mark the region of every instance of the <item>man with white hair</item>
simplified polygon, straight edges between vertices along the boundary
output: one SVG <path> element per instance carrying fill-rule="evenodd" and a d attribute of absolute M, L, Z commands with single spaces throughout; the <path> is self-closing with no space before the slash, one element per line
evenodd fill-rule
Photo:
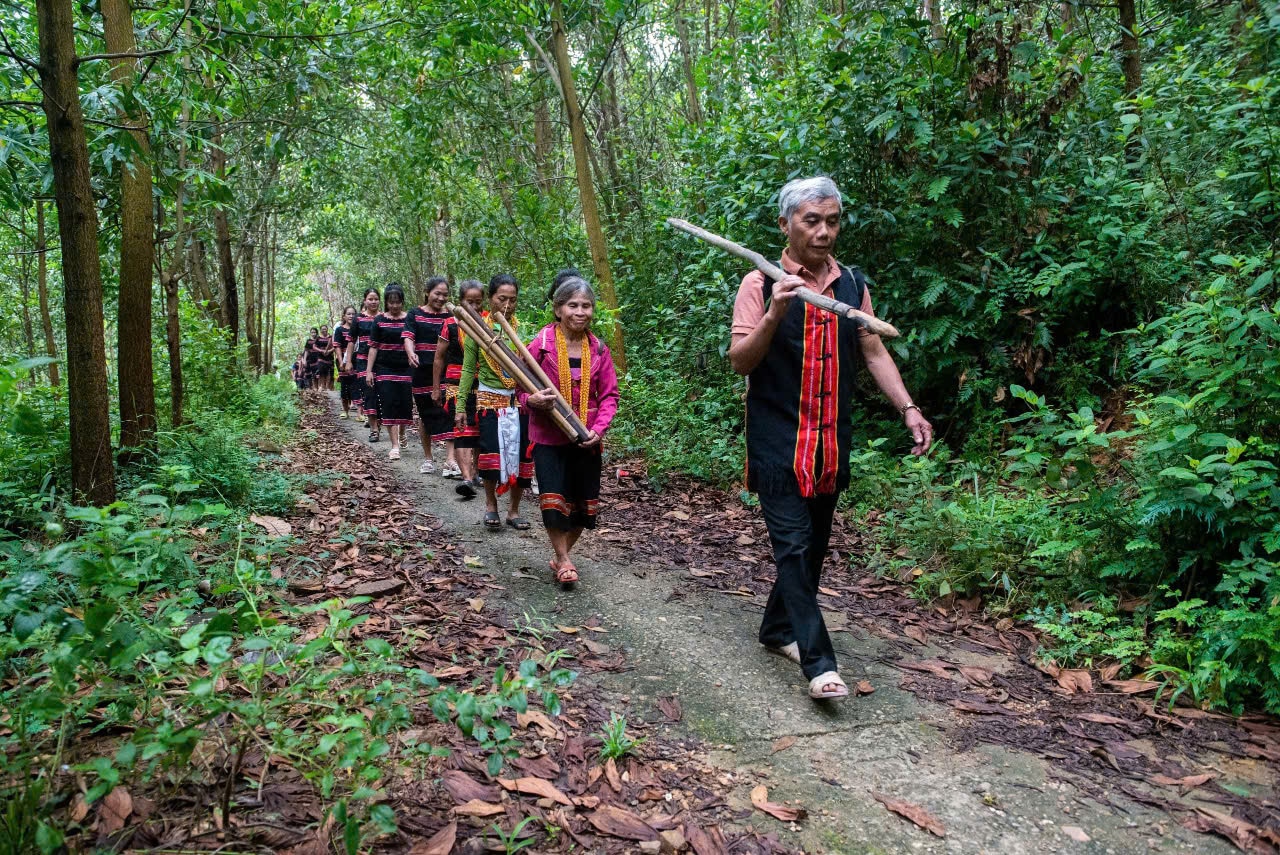
<path fill-rule="evenodd" d="M 842 198 L 833 180 L 822 176 L 788 181 L 779 195 L 779 228 L 788 240 L 780 264 L 787 276 L 771 284 L 757 271 L 743 278 L 735 303 L 729 357 L 735 372 L 747 376 L 747 487 L 758 494 L 774 552 L 777 575 L 761 624 L 759 643 L 799 664 L 809 682 L 809 695 L 815 699 L 847 698 L 849 690 L 838 674 L 834 651 L 817 599 L 823 561 L 826 556 L 838 494 L 848 486 L 852 412 L 856 394 L 855 381 L 860 359 L 885 395 L 897 407 L 914 439 L 913 454 L 924 454 L 932 442 L 932 428 L 907 391 L 895 364 L 879 337 L 849 319 L 833 315 L 796 298 L 796 289 L 802 286 L 873 314 L 871 299 L 861 272 L 841 266 L 831 254 L 840 229 Z"/>

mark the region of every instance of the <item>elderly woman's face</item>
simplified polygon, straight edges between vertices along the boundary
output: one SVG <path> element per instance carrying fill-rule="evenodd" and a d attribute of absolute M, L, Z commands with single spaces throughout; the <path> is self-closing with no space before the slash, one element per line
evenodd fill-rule
<path fill-rule="evenodd" d="M 584 332 L 590 325 L 594 314 L 594 302 L 588 294 L 579 293 L 574 295 L 556 310 L 556 315 L 561 323 L 567 330 L 577 334 Z"/>
<path fill-rule="evenodd" d="M 790 220 L 779 219 L 780 230 L 786 235 L 790 247 L 801 262 L 825 261 L 832 251 L 840 230 L 841 210 L 839 202 L 832 197 L 803 203 L 793 213 Z"/>

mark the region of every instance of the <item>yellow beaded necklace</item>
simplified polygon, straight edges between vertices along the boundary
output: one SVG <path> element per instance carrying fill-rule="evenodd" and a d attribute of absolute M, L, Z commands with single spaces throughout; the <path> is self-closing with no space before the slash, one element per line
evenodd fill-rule
<path fill-rule="evenodd" d="M 489 367 L 492 371 L 501 381 L 504 388 L 509 389 L 514 389 L 516 385 L 515 379 L 506 373 L 506 371 L 494 360 L 486 350 L 479 349 Z M 495 334 L 499 334 L 499 330 L 490 320 L 490 313 L 485 313 L 484 318 L 489 323 Z M 515 318 L 509 318 L 513 328 L 517 328 L 517 323 Z"/>
<path fill-rule="evenodd" d="M 567 336 L 562 335 L 557 324 L 556 335 L 556 343 L 560 393 L 572 407 L 573 398 L 572 393 L 573 383 L 569 361 Z M 586 425 L 589 399 L 589 387 L 591 366 L 590 339 L 589 334 L 584 337 L 581 349 L 578 414 L 582 422 Z"/>

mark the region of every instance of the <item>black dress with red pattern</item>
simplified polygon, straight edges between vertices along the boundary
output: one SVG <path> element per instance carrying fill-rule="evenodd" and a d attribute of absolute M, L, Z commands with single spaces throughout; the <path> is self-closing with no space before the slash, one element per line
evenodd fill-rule
<path fill-rule="evenodd" d="M 354 331 L 343 324 L 339 324 L 335 328 L 333 335 L 334 354 L 342 366 L 348 344 L 354 340 Z M 344 369 L 340 368 L 338 375 L 342 402 L 348 406 L 355 400 L 355 382 L 354 371 L 349 368 Z"/>
<path fill-rule="evenodd" d="M 413 370 L 412 393 L 419 417 L 427 434 L 434 441 L 444 441 L 452 438 L 453 418 L 444 406 L 436 403 L 432 396 L 433 386 L 433 364 L 438 351 L 442 328 L 454 318 L 448 313 L 431 313 L 419 307 L 410 311 L 404 327 L 403 338 L 411 344 L 420 364 Z"/>
<path fill-rule="evenodd" d="M 374 319 L 370 348 L 378 351 L 373 363 L 378 402 L 378 417 L 382 425 L 395 426 L 408 426 L 413 424 L 412 378 L 408 357 L 403 344 L 403 334 L 408 315 L 393 318 L 383 313 Z"/>
<path fill-rule="evenodd" d="M 377 419 L 378 411 L 377 384 L 367 383 L 365 379 L 368 363 L 368 354 L 372 339 L 375 316 L 360 315 L 355 322 L 356 348 L 354 355 L 354 367 L 359 380 L 358 390 L 364 414 Z"/>
<path fill-rule="evenodd" d="M 469 395 L 465 403 L 466 416 L 463 427 L 456 428 L 457 398 L 464 356 L 462 332 L 452 317 L 442 326 L 439 336 L 438 352 L 443 349 L 443 357 L 446 361 L 443 382 L 446 394 L 445 407 L 449 419 L 456 425 L 451 435 L 455 448 L 468 449 L 478 448 L 479 442 L 476 395 L 474 389 Z"/>

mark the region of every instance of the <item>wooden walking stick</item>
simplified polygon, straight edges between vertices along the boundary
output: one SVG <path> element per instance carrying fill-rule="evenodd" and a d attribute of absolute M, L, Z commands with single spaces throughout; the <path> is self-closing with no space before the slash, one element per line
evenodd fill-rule
<path fill-rule="evenodd" d="M 787 275 L 781 268 L 767 260 L 764 256 L 727 239 L 677 218 L 666 218 L 668 224 L 728 253 L 751 263 L 768 278 L 776 281 Z M 794 291 L 798 298 L 818 308 L 850 319 L 881 337 L 896 338 L 901 334 L 894 326 L 847 304 L 822 295 L 802 286 Z"/>
<path fill-rule="evenodd" d="M 497 339 L 484 321 L 469 306 L 446 304 L 445 309 L 454 315 L 465 332 L 475 338 L 479 346 L 495 360 L 503 370 L 510 374 L 526 393 L 536 393 L 544 388 L 532 373 L 504 342 Z M 548 413 L 555 424 L 567 437 L 576 442 L 584 441 L 590 433 L 570 410 L 567 416 L 556 408 Z"/>

